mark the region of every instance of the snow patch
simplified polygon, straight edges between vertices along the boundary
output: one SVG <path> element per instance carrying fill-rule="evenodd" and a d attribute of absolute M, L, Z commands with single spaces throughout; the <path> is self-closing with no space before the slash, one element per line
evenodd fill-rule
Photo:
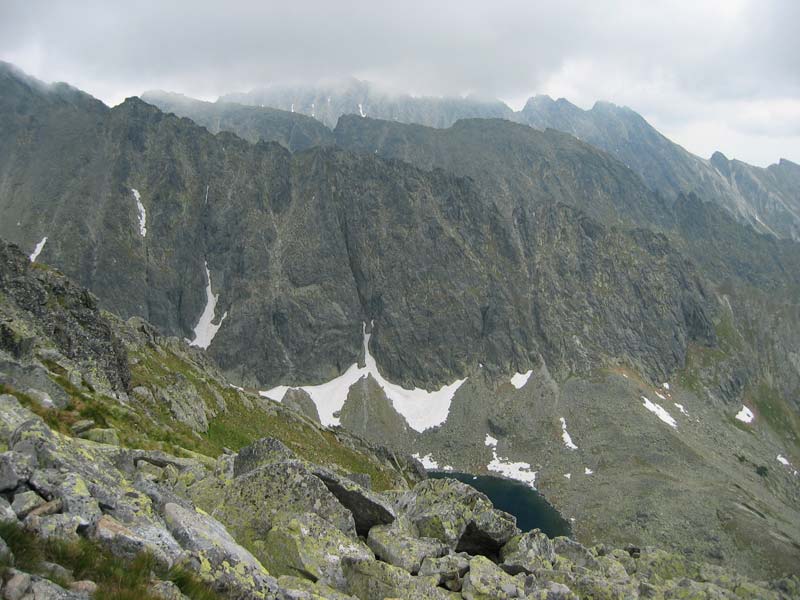
<path fill-rule="evenodd" d="M 197 324 L 194 329 L 194 339 L 190 341 L 190 345 L 202 348 L 207 349 L 227 316 L 227 310 L 223 315 L 217 324 L 213 323 L 218 296 L 213 293 L 212 288 L 210 272 L 208 268 L 207 261 L 203 261 L 207 278 L 206 294 L 207 298 L 206 307 L 201 315 Z"/>
<path fill-rule="evenodd" d="M 665 390 L 669 391 L 670 389 L 670 384 L 665 382 L 665 383 L 662 384 L 662 386 Z"/>
<path fill-rule="evenodd" d="M 358 104 L 359 113 L 362 118 L 365 117 L 366 117 L 366 113 L 364 111 L 361 103 Z"/>
<path fill-rule="evenodd" d="M 778 456 L 777 454 L 777 461 L 786 466 L 790 466 L 790 462 L 784 456 L 779 454 Z"/>
<path fill-rule="evenodd" d="M 144 206 L 141 201 L 140 193 L 135 189 L 131 189 L 137 205 L 138 212 L 139 228 L 139 232 L 141 237 L 145 237 L 147 232 L 146 223 L 146 211 Z"/>
<path fill-rule="evenodd" d="M 535 487 L 535 482 L 536 472 L 531 470 L 531 464 L 524 462 L 513 462 L 498 456 L 496 448 L 499 441 L 487 433 L 484 442 L 485 446 L 492 448 L 493 459 L 486 467 L 491 471 L 500 473 L 506 477 L 526 483 L 532 487 Z"/>
<path fill-rule="evenodd" d="M 564 474 L 564 476 L 567 480 L 571 480 L 571 473 L 568 473 Z"/>
<path fill-rule="evenodd" d="M 644 407 L 655 414 L 660 420 L 674 428 L 677 428 L 677 423 L 675 420 L 661 405 L 654 403 L 644 396 L 641 396 Z"/>
<path fill-rule="evenodd" d="M 517 389 L 521 389 L 527 382 L 532 374 L 532 370 L 530 370 L 525 373 L 517 373 L 513 376 L 512 376 L 510 381 L 513 386 Z"/>
<path fill-rule="evenodd" d="M 662 400 L 666 401 L 667 399 L 667 397 L 657 391 L 655 392 L 657 396 L 658 397 Z"/>
<path fill-rule="evenodd" d="M 747 407 L 743 405 L 741 410 L 735 415 L 735 418 L 740 421 L 746 423 L 752 423 L 755 417 L 753 412 Z"/>
<path fill-rule="evenodd" d="M 319 385 L 297 386 L 309 394 L 317 407 L 321 421 L 325 426 L 340 425 L 340 420 L 335 415 L 343 406 L 351 386 L 362 378 L 371 375 L 383 390 L 397 412 L 401 414 L 413 429 L 420 432 L 443 423 L 447 418 L 451 401 L 457 389 L 465 382 L 466 378 L 458 380 L 435 391 L 429 391 L 420 388 L 408 389 L 388 381 L 381 374 L 374 359 L 369 350 L 369 342 L 372 334 L 366 334 L 366 323 L 363 327 L 363 341 L 365 357 L 365 366 L 360 368 L 357 363 L 350 366 L 344 373 L 330 381 Z M 285 393 L 286 386 L 280 386 L 259 393 L 274 400 L 276 395 Z"/>
<path fill-rule="evenodd" d="M 498 457 L 496 450 L 493 450 L 493 460 L 486 466 L 491 471 L 499 473 L 508 478 L 526 483 L 532 487 L 535 487 L 536 472 L 531 470 L 531 464 L 524 462 L 512 462 L 504 458 Z"/>
<path fill-rule="evenodd" d="M 586 475 L 590 475 L 594 474 L 594 471 L 591 469 L 587 467 L 586 467 L 584 471 L 585 476 Z"/>
<path fill-rule="evenodd" d="M 674 405 L 683 415 L 688 416 L 690 416 L 688 412 L 682 404 L 678 403 L 674 403 Z"/>
<path fill-rule="evenodd" d="M 35 262 L 38 257 L 42 251 L 47 241 L 48 237 L 46 235 L 35 247 L 34 251 L 29 255 L 30 262 Z"/>
<path fill-rule="evenodd" d="M 573 450 L 577 450 L 578 448 L 573 442 L 571 437 L 567 430 L 565 418 L 561 417 L 560 420 L 562 432 L 562 439 L 565 446 L 569 449 Z"/>
<path fill-rule="evenodd" d="M 236 384 L 229 383 L 229 386 L 232 388 L 238 390 L 236 391 L 244 392 L 245 390 L 243 387 L 235 385 Z"/>
<path fill-rule="evenodd" d="M 411 455 L 419 461 L 420 461 L 425 469 L 429 470 L 433 469 L 434 470 L 439 469 L 438 463 L 432 457 L 430 453 L 420 457 L 419 453 L 415 453 Z"/>

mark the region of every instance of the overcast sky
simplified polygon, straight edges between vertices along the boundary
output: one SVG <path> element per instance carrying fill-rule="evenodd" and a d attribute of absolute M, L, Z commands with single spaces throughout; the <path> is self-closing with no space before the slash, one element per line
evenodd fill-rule
<path fill-rule="evenodd" d="M 600 98 L 632 107 L 673 140 L 705 158 L 718 149 L 726 154 L 764 167 L 781 157 L 800 162 L 800 0 L 578 1 L 373 0 L 360 2 L 325 0 L 267 0 L 208 2 L 203 0 L 79 1 L 0 0 L 0 59 L 11 62 L 41 79 L 67 81 L 112 105 L 148 89 L 161 88 L 207 99 L 275 82 L 304 81 L 353 76 L 419 94 L 446 95 L 472 93 L 502 98 L 518 110 L 529 96 L 539 93 L 566 98 L 586 109 Z"/>

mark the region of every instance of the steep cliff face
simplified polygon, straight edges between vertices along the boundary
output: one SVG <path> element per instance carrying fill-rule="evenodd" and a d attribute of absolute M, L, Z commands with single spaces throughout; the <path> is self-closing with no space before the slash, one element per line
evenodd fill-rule
<path fill-rule="evenodd" d="M 207 286 L 217 303 L 204 328 L 220 326 L 209 348 L 222 367 L 248 383 L 316 383 L 336 376 L 361 356 L 361 323 L 374 321 L 373 350 L 381 369 L 395 382 L 430 386 L 452 381 L 480 362 L 494 373 L 523 371 L 543 357 L 556 371 L 585 370 L 611 359 L 628 361 L 655 379 L 680 367 L 689 340 L 713 344 L 708 298 L 692 268 L 657 234 L 610 229 L 558 202 L 563 196 L 578 205 L 582 189 L 598 189 L 597 198 L 625 198 L 631 208 L 642 189 L 621 169 L 587 147 L 556 139 L 554 179 L 565 181 L 551 193 L 542 187 L 535 210 L 510 193 L 506 202 L 496 201 L 490 187 L 438 171 L 425 172 L 405 163 L 331 149 L 316 149 L 293 155 L 276 144 L 250 144 L 228 133 L 215 135 L 133 98 L 109 111 L 100 106 L 70 122 L 68 102 L 53 92 L 41 92 L 35 120 L 14 108 L 15 87 L 6 85 L 2 92 L 7 107 L 2 160 L 2 234 L 30 249 L 48 237 L 37 259 L 57 266 L 97 293 L 105 306 L 125 316 L 141 315 L 171 333 L 193 339 L 208 303 Z M 580 170 L 583 155 L 595 158 L 600 173 L 594 178 L 592 164 Z M 43 143 L 22 141 L 48 135 Z M 63 150 L 72 142 L 80 148 L 73 152 Z"/>

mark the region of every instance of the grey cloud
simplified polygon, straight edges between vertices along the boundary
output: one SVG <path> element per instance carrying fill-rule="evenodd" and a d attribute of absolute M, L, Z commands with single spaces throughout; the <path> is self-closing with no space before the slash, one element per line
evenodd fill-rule
<path fill-rule="evenodd" d="M 207 98 L 275 82 L 335 79 L 353 75 L 416 93 L 439 95 L 473 93 L 510 99 L 542 92 L 560 95 L 562 88 L 580 95 L 571 99 L 585 106 L 600 97 L 631 106 L 649 118 L 684 131 L 696 108 L 733 114 L 729 107 L 738 102 L 800 101 L 800 45 L 794 28 L 800 20 L 800 3 L 792 1 L 717 0 L 710 2 L 582 2 L 577 0 L 484 2 L 465 0 L 367 2 L 314 0 L 229 2 L 145 0 L 141 2 L 4 0 L 0 7 L 0 56 L 47 80 L 67 80 L 112 104 L 148 88 L 164 88 Z M 737 122 L 734 114 L 729 128 L 744 131 L 754 123 Z M 645 91 L 662 88 L 669 103 Z M 737 148 L 723 149 L 735 156 Z M 682 141 L 692 149 L 692 139 Z"/>

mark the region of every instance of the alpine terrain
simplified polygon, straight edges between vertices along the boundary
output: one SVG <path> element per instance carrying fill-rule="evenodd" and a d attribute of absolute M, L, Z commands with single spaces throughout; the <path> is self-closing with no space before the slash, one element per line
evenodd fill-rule
<path fill-rule="evenodd" d="M 562 99 L 535 96 L 517 113 L 498 100 L 400 95 L 357 80 L 314 86 L 273 86 L 206 102 L 167 92 L 148 92 L 112 107 L 65 83 L 47 84 L 0 62 L 0 450 L 0 557 L 4 598 L 540 598 L 798 598 L 800 588 L 800 166 L 785 160 L 764 169 L 716 154 L 703 160 L 665 138 L 634 111 L 600 101 L 587 112 Z M 519 530 L 514 516 L 494 507 L 490 498 L 455 478 L 428 478 L 426 470 L 514 478 L 540 491 L 571 525 L 571 538 Z"/>

